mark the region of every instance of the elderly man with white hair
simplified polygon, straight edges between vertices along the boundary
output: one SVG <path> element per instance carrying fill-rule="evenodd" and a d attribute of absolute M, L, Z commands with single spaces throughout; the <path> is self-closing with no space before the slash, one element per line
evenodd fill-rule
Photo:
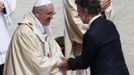
<path fill-rule="evenodd" d="M 32 13 L 25 15 L 22 21 L 17 24 L 19 24 L 13 36 L 9 47 L 5 65 L 4 68 L 4 74 L 2 75 L 63 75 L 63 73 L 58 67 L 59 63 L 62 61 L 60 57 L 62 57 L 63 56 L 60 48 L 56 41 L 54 39 L 52 35 L 51 31 L 49 27 L 49 24 L 55 13 L 54 11 L 54 7 L 51 1 L 49 0 L 36 0 L 34 6 L 33 4 L 33 9 Z"/>

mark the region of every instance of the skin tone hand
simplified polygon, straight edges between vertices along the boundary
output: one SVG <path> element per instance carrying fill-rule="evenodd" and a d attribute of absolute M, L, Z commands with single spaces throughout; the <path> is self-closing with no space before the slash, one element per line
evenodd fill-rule
<path fill-rule="evenodd" d="M 4 7 L 4 3 L 0 0 L 0 11 L 2 11 Z"/>
<path fill-rule="evenodd" d="M 103 11 L 108 8 L 111 4 L 111 0 L 100 0 L 100 2 L 102 10 Z"/>
<path fill-rule="evenodd" d="M 65 71 L 69 70 L 68 61 L 69 60 L 65 57 L 61 57 L 62 61 L 59 65 L 59 68 Z"/>

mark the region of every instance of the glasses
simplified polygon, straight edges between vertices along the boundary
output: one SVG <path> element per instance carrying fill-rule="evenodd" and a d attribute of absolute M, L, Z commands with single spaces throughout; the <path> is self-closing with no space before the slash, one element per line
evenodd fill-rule
<path fill-rule="evenodd" d="M 56 14 L 56 12 L 52 11 L 54 12 L 48 12 L 48 13 L 41 11 L 43 15 L 48 16 L 46 17 L 50 17 Z"/>
<path fill-rule="evenodd" d="M 46 14 L 46 15 L 50 17 L 51 16 L 55 15 L 57 13 L 55 12 L 50 12 Z"/>

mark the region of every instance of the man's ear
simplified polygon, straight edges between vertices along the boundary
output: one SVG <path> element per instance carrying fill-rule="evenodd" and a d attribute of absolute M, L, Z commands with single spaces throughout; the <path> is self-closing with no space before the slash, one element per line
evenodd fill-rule
<path fill-rule="evenodd" d="M 40 11 L 36 11 L 35 14 L 36 17 L 38 18 L 40 15 Z"/>

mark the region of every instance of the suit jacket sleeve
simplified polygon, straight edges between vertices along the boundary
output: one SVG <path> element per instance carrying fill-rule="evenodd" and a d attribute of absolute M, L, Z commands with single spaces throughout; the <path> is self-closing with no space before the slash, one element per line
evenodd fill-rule
<path fill-rule="evenodd" d="M 77 69 L 84 69 L 88 68 L 94 59 L 95 57 L 95 43 L 93 37 L 88 33 L 86 33 L 83 38 L 83 48 L 82 53 L 79 57 L 78 55 L 74 60 L 74 58 L 70 58 L 68 61 L 68 62 L 70 69 L 74 70 Z"/>

